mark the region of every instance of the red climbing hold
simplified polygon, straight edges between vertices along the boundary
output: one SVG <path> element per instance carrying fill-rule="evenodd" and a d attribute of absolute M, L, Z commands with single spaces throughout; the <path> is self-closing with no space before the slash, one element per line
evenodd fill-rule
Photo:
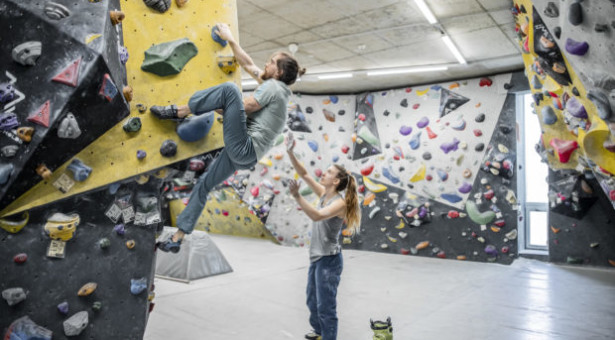
<path fill-rule="evenodd" d="M 361 171 L 360 171 L 363 176 L 369 176 L 372 172 L 374 168 L 374 165 L 372 164 L 369 165 L 361 169 Z"/>
<path fill-rule="evenodd" d="M 505 220 L 501 219 L 502 220 L 497 220 L 493 223 L 498 227 L 501 227 L 505 226 Z"/>
<path fill-rule="evenodd" d="M 418 103 L 413 105 L 413 109 L 415 109 L 415 110 L 419 108 L 420 107 L 420 103 L 419 105 Z"/>
<path fill-rule="evenodd" d="M 459 212 L 452 210 L 450 210 L 447 215 L 449 219 L 450 217 L 451 219 L 455 218 L 458 218 L 459 216 Z"/>
<path fill-rule="evenodd" d="M 488 190 L 488 191 L 484 193 L 484 195 L 485 199 L 490 200 L 494 197 L 494 191 L 492 190 Z"/>
<path fill-rule="evenodd" d="M 609 196 L 610 200 L 615 201 L 615 190 L 611 190 L 609 193 Z"/>
<path fill-rule="evenodd" d="M 253 186 L 255 187 L 252 187 L 250 191 L 253 197 L 257 197 L 259 194 L 259 187 L 257 186 Z"/>
<path fill-rule="evenodd" d="M 406 88 L 405 91 L 406 93 L 410 93 L 412 90 L 412 88 Z"/>
<path fill-rule="evenodd" d="M 365 121 L 366 117 L 363 113 L 362 113 L 358 115 L 358 119 L 362 121 Z"/>
<path fill-rule="evenodd" d="M 563 163 L 567 163 L 569 160 L 571 155 L 578 147 L 577 141 L 571 140 L 562 140 L 557 138 L 553 138 L 550 142 L 551 147 L 552 146 L 556 153 L 560 162 Z"/>
<path fill-rule="evenodd" d="M 81 57 L 74 61 L 62 71 L 53 78 L 52 77 L 52 81 L 62 83 L 73 87 L 77 87 L 78 81 L 80 64 L 82 59 Z"/>
<path fill-rule="evenodd" d="M 228 216 L 229 214 L 229 212 L 225 210 L 222 210 L 223 217 L 224 216 Z"/>
<path fill-rule="evenodd" d="M 478 137 L 482 136 L 482 131 L 479 129 L 474 129 L 473 132 L 476 137 Z"/>
<path fill-rule="evenodd" d="M 433 139 L 437 137 L 437 134 L 436 134 L 431 130 L 429 126 L 427 126 L 426 129 L 428 136 L 431 139 Z"/>
<path fill-rule="evenodd" d="M 360 185 L 357 189 L 358 192 L 360 193 L 364 193 L 365 191 L 365 185 Z"/>
<path fill-rule="evenodd" d="M 404 255 L 408 255 L 410 254 L 410 250 L 403 248 L 401 248 L 400 252 L 402 252 L 400 253 Z"/>
<path fill-rule="evenodd" d="M 349 147 L 345 145 L 343 145 L 341 149 L 341 151 L 345 154 L 347 154 L 349 150 Z"/>
<path fill-rule="evenodd" d="M 318 178 L 320 178 L 322 175 L 322 170 L 317 168 L 317 169 L 314 170 L 314 175 Z"/>
<path fill-rule="evenodd" d="M 439 251 L 436 256 L 439 258 L 444 258 L 442 259 L 446 258 L 446 255 L 444 251 Z"/>
<path fill-rule="evenodd" d="M 492 84 L 492 80 L 489 78 L 481 78 L 479 84 L 481 87 L 486 86 L 491 86 Z"/>
<path fill-rule="evenodd" d="M 23 253 L 18 253 L 20 254 L 16 254 L 13 259 L 15 263 L 19 264 L 23 264 L 27 259 L 28 258 L 27 254 Z"/>
<path fill-rule="evenodd" d="M 27 120 L 31 122 L 36 123 L 45 127 L 49 127 L 50 113 L 50 102 L 48 99 L 48 101 L 44 103 L 41 107 L 27 118 Z"/>

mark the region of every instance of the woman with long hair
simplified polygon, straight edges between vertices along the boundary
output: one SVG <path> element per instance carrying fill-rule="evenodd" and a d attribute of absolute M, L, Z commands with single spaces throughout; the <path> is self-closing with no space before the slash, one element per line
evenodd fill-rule
<path fill-rule="evenodd" d="M 289 180 L 289 191 L 305 213 L 313 222 L 312 234 L 309 252 L 310 256 L 310 265 L 308 273 L 307 294 L 307 303 L 310 313 L 309 321 L 314 331 L 305 335 L 306 339 L 334 340 L 337 336 L 338 322 L 336 307 L 336 295 L 343 267 L 343 262 L 339 240 L 342 227 L 345 220 L 351 234 L 356 233 L 360 224 L 361 214 L 358 198 L 356 181 L 352 175 L 342 166 L 335 164 L 324 171 L 318 182 L 312 178 L 296 158 L 293 152 L 295 144 L 291 131 L 286 138 L 287 151 L 293 166 L 297 173 L 320 199 L 317 208 L 307 202 L 299 193 L 300 183 L 294 180 Z"/>

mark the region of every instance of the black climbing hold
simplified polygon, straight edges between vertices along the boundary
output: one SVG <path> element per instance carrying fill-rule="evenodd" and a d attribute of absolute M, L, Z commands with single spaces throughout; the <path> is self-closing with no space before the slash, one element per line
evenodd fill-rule
<path fill-rule="evenodd" d="M 385 146 L 386 149 L 390 148 L 390 143 L 386 143 Z"/>
<path fill-rule="evenodd" d="M 580 96 L 580 94 L 577 88 L 575 87 L 573 87 L 572 92 L 575 96 Z"/>
<path fill-rule="evenodd" d="M 317 128 L 319 129 L 317 130 L 322 131 L 323 128 L 322 125 Z"/>
<path fill-rule="evenodd" d="M 339 116 L 341 116 L 345 115 L 345 110 L 339 110 L 338 113 Z"/>
<path fill-rule="evenodd" d="M 554 2 L 549 2 L 547 5 L 546 9 L 544 11 L 545 16 L 553 18 L 557 18 L 559 15 L 559 10 L 557 6 Z"/>
<path fill-rule="evenodd" d="M 307 107 L 306 108 L 306 113 L 310 114 L 313 113 L 313 108 L 309 106 Z"/>
<path fill-rule="evenodd" d="M 383 114 L 385 117 L 389 115 L 391 113 L 387 110 L 386 109 L 383 113 Z"/>
<path fill-rule="evenodd" d="M 170 6 L 171 0 L 143 0 L 146 6 L 151 8 L 161 13 L 163 13 L 167 11 L 168 10 Z"/>
<path fill-rule="evenodd" d="M 505 90 L 509 90 L 514 87 L 514 85 L 510 83 L 505 83 L 503 86 L 503 87 Z"/>
<path fill-rule="evenodd" d="M 408 104 L 407 99 L 403 99 L 400 103 L 400 107 L 401 106 L 405 108 L 409 107 L 408 106 Z"/>
<path fill-rule="evenodd" d="M 402 166 L 400 166 L 398 170 L 400 172 L 402 172 L 406 169 Z"/>
<path fill-rule="evenodd" d="M 583 11 L 580 2 L 575 1 L 570 5 L 569 9 L 569 13 L 568 17 L 569 21 L 572 25 L 576 26 L 580 25 L 583 21 Z"/>
<path fill-rule="evenodd" d="M 557 39 L 560 39 L 562 30 L 561 31 L 561 27 L 557 26 L 554 29 L 554 34 Z"/>
<path fill-rule="evenodd" d="M 162 145 L 160 149 L 160 152 L 162 156 L 167 157 L 172 157 L 176 155 L 177 151 L 177 144 L 172 140 L 165 140 Z"/>
<path fill-rule="evenodd" d="M 432 156 L 430 152 L 425 152 L 424 154 L 423 152 L 422 158 L 425 160 L 429 160 L 433 157 Z"/>
<path fill-rule="evenodd" d="M 596 23 L 595 26 L 594 30 L 597 32 L 601 32 L 600 33 L 608 31 L 608 25 L 604 24 L 602 24 Z"/>
<path fill-rule="evenodd" d="M 475 121 L 481 123 L 479 122 L 483 122 L 485 119 L 485 114 L 483 113 L 481 113 L 476 116 Z"/>
<path fill-rule="evenodd" d="M 512 131 L 512 127 L 508 125 L 503 124 L 499 126 L 499 130 L 504 134 L 508 134 Z"/>
<path fill-rule="evenodd" d="M 543 94 L 541 93 L 534 93 L 533 96 L 534 101 L 536 105 L 540 105 L 540 103 L 544 98 Z"/>
<path fill-rule="evenodd" d="M 519 9 L 521 13 L 526 14 L 527 12 L 526 7 L 525 9 L 524 5 L 521 5 Z"/>
<path fill-rule="evenodd" d="M 484 143 L 480 143 L 476 145 L 475 150 L 476 151 L 478 152 L 483 151 L 485 146 Z"/>
<path fill-rule="evenodd" d="M 313 166 L 315 166 L 315 162 L 312 160 L 311 162 L 310 160 L 310 165 Z"/>
<path fill-rule="evenodd" d="M 344 128 L 340 126 L 338 129 L 339 132 L 345 132 L 345 129 Z"/>

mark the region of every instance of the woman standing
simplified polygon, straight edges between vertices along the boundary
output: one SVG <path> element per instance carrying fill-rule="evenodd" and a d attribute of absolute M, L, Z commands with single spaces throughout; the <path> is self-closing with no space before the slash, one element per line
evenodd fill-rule
<path fill-rule="evenodd" d="M 339 241 L 342 225 L 345 222 L 353 235 L 360 225 L 361 213 L 357 196 L 355 178 L 343 167 L 336 164 L 331 166 L 323 173 L 318 182 L 312 178 L 298 161 L 293 152 L 295 144 L 291 131 L 286 139 L 288 154 L 293 166 L 298 174 L 320 199 L 317 207 L 313 206 L 300 196 L 298 191 L 300 184 L 294 180 L 289 181 L 289 190 L 302 209 L 313 222 L 310 250 L 310 265 L 308 274 L 307 293 L 307 304 L 310 311 L 310 323 L 314 331 L 305 335 L 306 339 L 312 339 L 333 340 L 337 338 L 338 320 L 336 310 L 336 295 L 343 267 L 343 261 Z"/>

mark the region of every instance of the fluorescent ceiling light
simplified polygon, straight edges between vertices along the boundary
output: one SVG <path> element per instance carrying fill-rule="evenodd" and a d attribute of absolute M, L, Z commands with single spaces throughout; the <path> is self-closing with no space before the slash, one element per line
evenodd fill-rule
<path fill-rule="evenodd" d="M 430 72 L 447 70 L 449 66 L 428 66 L 424 67 L 420 67 L 401 69 L 394 69 L 382 70 L 368 71 L 367 76 L 391 75 L 396 74 L 416 73 L 423 72 Z"/>
<path fill-rule="evenodd" d="M 444 35 L 442 38 L 444 42 L 449 49 L 453 54 L 460 64 L 466 64 L 466 61 L 457 48 L 453 43 L 448 35 Z"/>
<path fill-rule="evenodd" d="M 414 0 L 416 4 L 419 8 L 423 14 L 424 16 L 430 24 L 434 24 L 438 22 L 436 18 L 427 5 L 424 0 Z"/>
<path fill-rule="evenodd" d="M 324 80 L 329 79 L 334 79 L 351 78 L 353 77 L 353 73 L 335 73 L 331 74 L 328 74 L 318 75 L 318 79 Z"/>
<path fill-rule="evenodd" d="M 258 84 L 258 82 L 256 80 L 252 79 L 242 79 L 241 84 L 241 85 L 246 87 L 249 86 L 253 86 Z"/>

